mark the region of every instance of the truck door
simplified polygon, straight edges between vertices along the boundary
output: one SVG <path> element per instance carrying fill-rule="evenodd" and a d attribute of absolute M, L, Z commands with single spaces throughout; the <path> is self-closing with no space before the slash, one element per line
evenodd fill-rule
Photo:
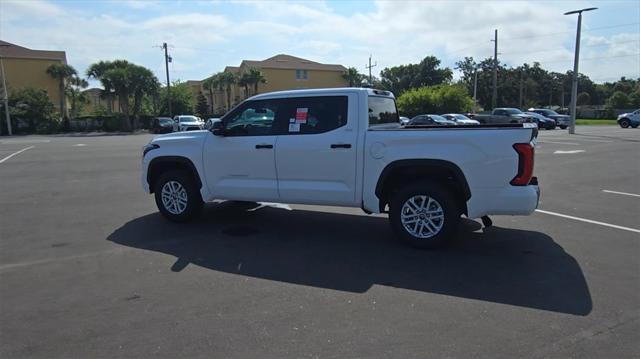
<path fill-rule="evenodd" d="M 287 98 L 287 115 L 278 131 L 277 147 L 275 152 L 279 194 L 282 202 L 339 205 L 354 205 L 356 201 L 356 159 L 358 126 L 356 94 L 346 94 L 342 95 Z"/>
<path fill-rule="evenodd" d="M 279 201 L 275 163 L 275 155 L 276 137 L 273 125 L 280 115 L 284 115 L 280 100 L 258 100 L 244 103 L 222 119 L 224 126 L 224 134 L 218 136 L 214 135 L 208 136 L 203 149 L 203 157 L 206 176 L 206 182 L 214 198 L 221 199 L 261 201 Z"/>

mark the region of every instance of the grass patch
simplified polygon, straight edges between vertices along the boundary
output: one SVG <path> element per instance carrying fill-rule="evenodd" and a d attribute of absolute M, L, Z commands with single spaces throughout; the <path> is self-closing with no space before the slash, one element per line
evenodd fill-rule
<path fill-rule="evenodd" d="M 616 120 L 608 119 L 576 119 L 576 124 L 579 125 L 617 125 L 617 124 Z"/>

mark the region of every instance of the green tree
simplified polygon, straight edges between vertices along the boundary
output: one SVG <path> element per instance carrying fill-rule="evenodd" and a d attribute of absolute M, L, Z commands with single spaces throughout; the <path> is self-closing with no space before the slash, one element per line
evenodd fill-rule
<path fill-rule="evenodd" d="M 447 83 L 451 81 L 452 77 L 452 71 L 448 68 L 439 68 L 440 64 L 440 60 L 433 56 L 427 56 L 418 64 L 411 64 L 392 67 L 383 69 L 380 74 L 381 78 L 381 84 L 384 89 L 392 91 L 395 95 L 400 95 L 408 89 Z"/>
<path fill-rule="evenodd" d="M 457 113 L 469 111 L 473 107 L 473 102 L 467 93 L 466 89 L 462 86 L 454 85 L 438 85 L 434 86 L 427 86 L 409 90 L 398 97 L 397 102 L 398 109 L 401 115 L 411 117 L 420 114 L 426 114 Z"/>
<path fill-rule="evenodd" d="M 48 74 L 59 82 L 59 98 L 61 118 L 66 117 L 65 85 L 66 80 L 72 76 L 77 74 L 77 72 L 72 66 L 65 64 L 52 64 L 46 70 L 47 74 Z"/>
<path fill-rule="evenodd" d="M 8 100 L 13 129 L 17 132 L 21 131 L 17 125 L 19 121 L 27 124 L 26 130 L 31 133 L 37 131 L 50 132 L 57 129 L 59 123 L 54 119 L 55 107 L 50 101 L 46 90 L 27 87 L 12 91 L 11 92 Z M 4 120 L 4 108 L 3 106 L 2 117 Z M 3 120 L 1 125 L 5 126 Z"/>
<path fill-rule="evenodd" d="M 617 91 L 613 93 L 613 94 L 607 101 L 607 105 L 609 108 L 616 109 L 624 109 L 629 108 L 630 102 L 629 96 L 625 93 L 620 91 Z"/>
<path fill-rule="evenodd" d="M 220 73 L 217 73 L 207 78 L 203 81 L 203 87 L 207 89 L 210 101 L 210 113 L 213 114 L 215 113 L 214 102 L 214 91 L 219 89 L 219 77 Z"/>
<path fill-rule="evenodd" d="M 208 106 L 206 97 L 204 96 L 202 92 L 199 92 L 198 96 L 197 97 L 196 114 L 201 117 L 207 117 L 208 111 Z"/>
<path fill-rule="evenodd" d="M 344 79 L 349 83 L 349 87 L 356 87 L 360 86 L 365 79 L 365 75 L 359 73 L 356 67 L 349 67 L 344 73 L 343 71 L 342 78 Z"/>
<path fill-rule="evenodd" d="M 232 105 L 231 98 L 231 94 L 232 86 L 237 83 L 237 76 L 230 72 L 222 72 L 219 77 L 220 86 L 225 89 L 227 106 L 226 110 L 229 111 Z"/>
<path fill-rule="evenodd" d="M 175 81 L 171 85 L 171 102 L 172 110 L 175 115 L 184 114 L 182 115 L 192 114 L 194 111 L 193 97 L 190 89 L 186 82 Z M 159 92 L 159 97 L 161 106 L 160 109 L 160 114 L 168 114 L 167 99 L 167 87 L 162 87 Z"/>
<path fill-rule="evenodd" d="M 130 98 L 133 97 L 133 102 L 134 126 L 137 127 L 137 116 L 141 110 L 142 97 L 147 94 L 152 95 L 156 93 L 159 86 L 159 82 L 153 73 L 147 69 L 124 60 L 117 60 L 113 61 L 102 61 L 92 64 L 87 71 L 87 77 L 99 79 L 104 88 L 104 92 L 109 93 L 114 93 L 118 98 L 120 106 L 124 115 L 126 129 L 131 129 L 130 114 Z"/>
<path fill-rule="evenodd" d="M 589 105 L 591 102 L 591 98 L 588 92 L 580 92 L 577 97 L 577 105 Z"/>
<path fill-rule="evenodd" d="M 254 67 L 250 67 L 246 73 L 247 77 L 246 77 L 249 84 L 254 86 L 253 87 L 254 91 L 253 95 L 259 94 L 258 93 L 258 88 L 260 83 L 267 83 L 266 79 L 263 74 L 260 70 Z"/>
<path fill-rule="evenodd" d="M 631 107 L 636 108 L 640 108 L 640 88 L 629 95 L 629 99 Z"/>
<path fill-rule="evenodd" d="M 242 87 L 244 88 L 244 95 L 245 99 L 249 97 L 249 86 L 251 85 L 251 81 L 248 73 L 244 73 L 238 77 L 237 80 L 237 84 Z"/>
<path fill-rule="evenodd" d="M 67 83 L 65 88 L 66 96 L 71 99 L 71 118 L 75 119 L 80 111 L 81 105 L 88 103 L 88 98 L 86 94 L 82 91 L 87 88 L 89 84 L 85 79 L 81 78 L 75 75 L 70 77 Z"/>

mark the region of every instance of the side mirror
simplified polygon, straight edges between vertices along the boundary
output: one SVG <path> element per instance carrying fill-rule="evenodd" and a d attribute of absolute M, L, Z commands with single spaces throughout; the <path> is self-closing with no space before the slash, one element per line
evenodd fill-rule
<path fill-rule="evenodd" d="M 215 135 L 218 136 L 225 136 L 226 133 L 223 122 L 219 120 L 215 121 L 211 121 L 209 130 Z"/>

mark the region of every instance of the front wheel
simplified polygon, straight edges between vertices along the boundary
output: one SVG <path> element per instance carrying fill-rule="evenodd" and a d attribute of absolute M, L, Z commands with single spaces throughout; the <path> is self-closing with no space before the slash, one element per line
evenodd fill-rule
<path fill-rule="evenodd" d="M 201 210 L 203 206 L 203 202 L 198 189 L 192 176 L 184 171 L 177 170 L 164 173 L 156 182 L 154 188 L 155 199 L 158 209 L 165 218 L 175 222 L 185 222 L 195 217 Z"/>
<path fill-rule="evenodd" d="M 630 125 L 630 121 L 627 119 L 622 119 L 621 121 L 620 119 L 619 125 L 623 128 L 628 128 Z"/>
<path fill-rule="evenodd" d="M 407 244 L 422 248 L 437 248 L 449 242 L 455 232 L 460 219 L 460 207 L 455 198 L 447 187 L 435 182 L 420 182 L 406 187 L 395 193 L 391 199 L 389 217 L 390 223 L 396 235 Z"/>

